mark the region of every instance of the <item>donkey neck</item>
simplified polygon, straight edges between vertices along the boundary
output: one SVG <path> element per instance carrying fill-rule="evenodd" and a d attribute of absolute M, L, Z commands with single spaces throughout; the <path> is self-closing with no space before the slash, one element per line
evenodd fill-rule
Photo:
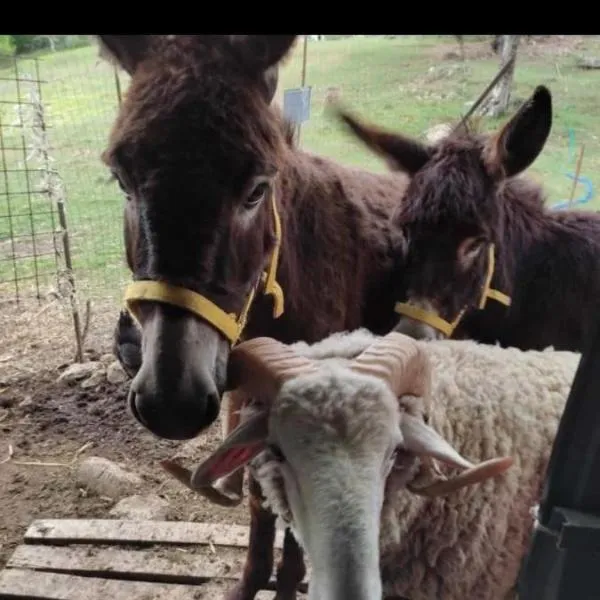
<path fill-rule="evenodd" d="M 296 340 L 315 341 L 333 332 L 357 327 L 363 323 L 364 301 L 372 282 L 382 283 L 387 273 L 391 278 L 393 254 L 389 224 L 390 214 L 398 199 L 403 179 L 392 174 L 378 174 L 342 166 L 331 160 L 296 149 L 290 149 L 278 179 L 275 191 L 282 223 L 282 239 L 277 279 L 283 289 L 285 300 L 285 312 L 275 321 L 267 309 L 272 304 L 269 298 L 252 311 L 248 324 L 248 335 L 270 335 L 288 343 Z M 391 299 L 388 313 L 393 316 Z"/>
<path fill-rule="evenodd" d="M 507 292 L 512 293 L 518 267 L 523 257 L 545 232 L 548 224 L 548 217 L 544 205 L 544 195 L 541 187 L 526 177 L 519 177 L 509 181 L 498 192 L 498 199 L 502 206 L 500 227 L 498 228 L 496 241 L 498 256 L 496 277 L 494 281 L 495 285 L 503 285 L 509 288 Z"/>

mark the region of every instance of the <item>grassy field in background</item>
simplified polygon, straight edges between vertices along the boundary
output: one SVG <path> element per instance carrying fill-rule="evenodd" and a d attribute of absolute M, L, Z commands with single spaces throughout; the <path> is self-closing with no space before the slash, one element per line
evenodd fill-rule
<path fill-rule="evenodd" d="M 345 163 L 382 171 L 385 165 L 350 136 L 324 112 L 324 99 L 328 87 L 339 87 L 343 104 L 364 118 L 392 129 L 419 136 L 433 124 L 457 120 L 492 78 L 499 66 L 498 58 L 489 51 L 489 43 L 466 43 L 467 59 L 464 65 L 447 54 L 458 50 L 456 42 L 449 36 L 403 36 L 392 39 L 374 36 L 345 38 L 308 43 L 307 84 L 312 86 L 311 119 L 302 128 L 302 147 Z M 65 184 L 68 215 L 76 278 L 86 295 L 119 297 L 126 273 L 123 267 L 122 234 L 122 199 L 115 182 L 107 183 L 108 172 L 99 160 L 118 107 L 114 71 L 98 58 L 95 46 L 47 54 L 39 59 L 43 101 L 53 161 Z M 556 47 L 523 45 L 518 57 L 513 98 L 525 99 L 539 83 L 550 87 L 554 100 L 554 121 L 551 136 L 542 155 L 531 168 L 532 175 L 546 184 L 550 204 L 570 197 L 572 182 L 564 174 L 573 171 L 581 143 L 586 145 L 582 173 L 596 184 L 600 165 L 600 71 L 576 69 L 576 57 L 585 54 L 600 55 L 600 38 L 593 36 L 575 46 L 576 39 L 561 41 Z M 50 255 L 37 261 L 39 270 L 54 270 L 51 236 L 40 233 L 54 228 L 46 196 L 35 195 L 30 202 L 25 192 L 39 183 L 39 174 L 30 174 L 29 182 L 23 173 L 0 173 L 0 300 L 14 296 L 14 275 L 11 253 L 32 254 L 30 213 L 34 213 L 33 226 L 36 252 L 49 251 Z M 8 79 L 14 76 L 14 69 L 0 70 L 0 118 L 6 168 L 23 169 L 24 159 L 21 136 L 13 103 L 19 97 L 28 101 L 28 86 L 22 82 L 20 91 Z M 280 74 L 283 89 L 300 86 L 302 51 L 301 43 Z M 32 259 L 19 259 L 17 277 L 34 276 Z M 21 76 L 35 74 L 33 62 L 24 60 L 18 65 Z M 575 147 L 570 154 L 568 128 L 574 129 Z M 586 208 L 600 208 L 600 197 L 597 193 Z M 483 124 L 487 130 L 497 127 L 500 121 L 486 120 Z M 577 188 L 575 198 L 582 196 L 582 185 Z M 52 278 L 44 280 L 44 285 L 52 286 Z M 124 92 L 127 78 L 121 74 Z"/>

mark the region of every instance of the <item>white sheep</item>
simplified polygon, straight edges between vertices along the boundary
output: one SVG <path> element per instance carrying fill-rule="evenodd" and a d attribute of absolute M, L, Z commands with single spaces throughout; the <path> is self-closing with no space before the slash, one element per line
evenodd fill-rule
<path fill-rule="evenodd" d="M 308 555 L 312 568 L 308 597 L 317 600 L 376 600 L 399 595 L 414 600 L 503 600 L 514 597 L 520 563 L 527 550 L 533 524 L 531 509 L 539 500 L 545 471 L 558 425 L 581 354 L 561 351 L 524 351 L 463 341 L 417 341 L 396 332 L 379 339 L 362 329 L 348 334 L 338 334 L 311 346 L 300 343 L 288 347 L 267 338 L 251 340 L 234 349 L 231 359 L 233 379 L 246 391 L 263 399 L 215 453 L 192 473 L 171 463 L 164 466 L 193 489 L 202 489 L 250 461 L 270 506 L 294 531 Z"/>

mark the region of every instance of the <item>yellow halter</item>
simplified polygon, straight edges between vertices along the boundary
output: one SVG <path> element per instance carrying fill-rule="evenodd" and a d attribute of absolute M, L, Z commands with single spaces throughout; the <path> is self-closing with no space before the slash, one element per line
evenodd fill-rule
<path fill-rule="evenodd" d="M 454 320 L 450 322 L 433 313 L 411 304 L 398 302 L 395 306 L 395 312 L 422 322 L 427 324 L 443 333 L 446 337 L 450 337 L 466 312 L 467 308 L 465 305 Z M 511 298 L 507 295 L 497 290 L 490 287 L 495 268 L 495 255 L 494 244 L 488 245 L 488 267 L 478 308 L 482 310 L 485 306 L 489 297 L 506 306 L 510 306 L 511 302 Z"/>
<path fill-rule="evenodd" d="M 239 315 L 232 313 L 227 313 L 203 295 L 188 289 L 164 282 L 149 280 L 136 281 L 129 284 L 125 292 L 125 303 L 128 310 L 137 321 L 136 303 L 140 301 L 155 301 L 170 304 L 187 310 L 207 321 L 220 332 L 234 345 L 238 340 L 246 324 L 247 318 L 259 284 L 264 284 L 264 295 L 272 295 L 274 303 L 273 316 L 278 319 L 284 311 L 284 295 L 281 287 L 276 279 L 282 236 L 281 220 L 278 212 L 274 192 L 270 196 L 274 223 L 275 245 L 266 271 L 262 273 L 259 281 L 252 289 Z"/>

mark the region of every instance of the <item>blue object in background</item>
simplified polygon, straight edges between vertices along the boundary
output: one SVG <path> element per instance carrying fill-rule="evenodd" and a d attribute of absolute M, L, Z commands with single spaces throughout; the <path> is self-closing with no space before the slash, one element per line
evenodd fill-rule
<path fill-rule="evenodd" d="M 563 200 L 556 203 L 551 206 L 551 210 L 561 210 L 583 204 L 587 203 L 594 197 L 594 188 L 593 184 L 589 178 L 581 175 L 581 172 L 578 178 L 578 182 L 584 185 L 586 189 L 582 197 L 573 199 L 573 200 L 570 204 L 568 200 Z M 575 140 L 575 134 L 573 128 L 569 128 L 568 132 L 569 134 L 569 162 L 573 162 L 574 158 Z M 568 172 L 564 175 L 572 180 L 576 179 L 575 173 Z"/>
<path fill-rule="evenodd" d="M 310 116 L 311 90 L 311 86 L 285 90 L 283 100 L 283 113 L 286 119 L 298 124 L 308 121 Z"/>

